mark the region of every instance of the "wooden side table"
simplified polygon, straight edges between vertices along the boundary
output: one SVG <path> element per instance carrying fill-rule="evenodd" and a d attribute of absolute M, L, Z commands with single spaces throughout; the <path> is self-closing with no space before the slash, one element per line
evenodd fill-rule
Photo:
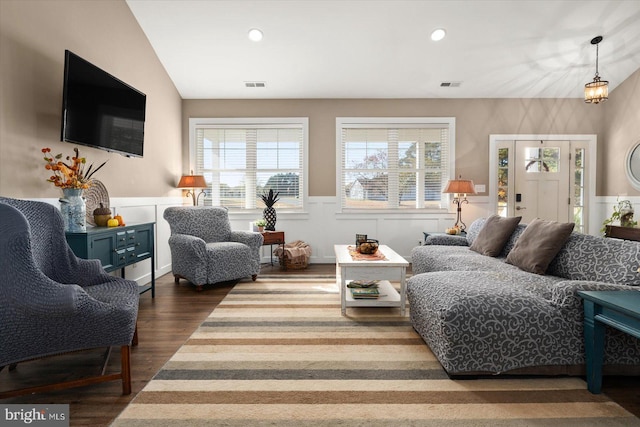
<path fill-rule="evenodd" d="M 584 325 L 586 368 L 588 390 L 595 395 L 601 393 L 602 379 L 602 367 L 604 355 L 605 324 L 640 339 L 640 291 L 577 291 L 578 295 L 584 299 Z"/>
<path fill-rule="evenodd" d="M 640 241 L 640 228 L 630 227 L 624 227 L 608 225 L 605 228 L 605 236 L 608 237 L 634 241 Z"/>
<path fill-rule="evenodd" d="M 285 233 L 282 231 L 265 231 L 261 233 L 263 237 L 263 246 L 269 245 L 270 247 L 271 262 L 271 266 L 273 266 L 273 252 L 272 245 L 282 245 L 284 250 L 285 238 Z"/>

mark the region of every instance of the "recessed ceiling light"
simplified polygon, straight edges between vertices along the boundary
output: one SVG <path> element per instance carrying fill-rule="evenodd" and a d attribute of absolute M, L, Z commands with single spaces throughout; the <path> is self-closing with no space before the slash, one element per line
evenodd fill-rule
<path fill-rule="evenodd" d="M 446 31 L 444 29 L 440 28 L 436 29 L 431 33 L 431 39 L 434 41 L 439 41 L 443 39 L 446 35 Z"/>
<path fill-rule="evenodd" d="M 263 37 L 263 32 L 258 29 L 254 28 L 249 30 L 248 35 L 249 39 L 256 42 L 261 41 Z"/>

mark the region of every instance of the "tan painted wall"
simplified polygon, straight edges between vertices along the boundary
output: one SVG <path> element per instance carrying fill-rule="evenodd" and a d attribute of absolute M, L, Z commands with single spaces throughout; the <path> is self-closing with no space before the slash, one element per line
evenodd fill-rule
<path fill-rule="evenodd" d="M 90 162 L 110 161 L 96 177 L 106 184 L 111 197 L 180 196 L 174 186 L 181 173 L 188 170 L 188 117 L 234 117 L 305 116 L 310 118 L 310 196 L 335 196 L 335 118 L 342 116 L 452 116 L 457 118 L 456 173 L 472 179 L 479 184 L 488 184 L 488 140 L 491 133 L 594 133 L 598 135 L 598 195 L 640 194 L 627 183 L 623 167 L 624 155 L 633 142 L 640 139 L 640 69 L 612 93 L 608 102 L 598 106 L 585 105 L 580 99 L 394 99 L 224 100 L 181 100 L 178 94 L 124 0 L 0 0 L 0 195 L 16 197 L 58 197 L 60 192 L 47 182 L 40 149 L 47 145 L 57 152 L 70 153 L 75 145 L 59 142 L 64 49 L 69 49 L 147 94 L 147 120 L 145 128 L 145 155 L 143 159 L 131 159 L 99 150 L 80 147 Z"/>
<path fill-rule="evenodd" d="M 605 104 L 604 142 L 606 149 L 602 154 L 601 162 L 606 166 L 602 174 L 602 191 L 603 195 L 640 196 L 640 191 L 633 188 L 625 174 L 625 160 L 628 152 L 634 144 L 640 143 L 640 68 L 609 94 L 609 99 Z"/>
<path fill-rule="evenodd" d="M 451 116 L 456 118 L 456 173 L 473 180 L 477 184 L 488 184 L 489 174 L 489 134 L 596 134 L 600 137 L 603 110 L 597 106 L 587 105 L 580 99 L 308 99 L 304 100 L 183 100 L 183 135 L 184 169 L 188 169 L 188 119 L 195 117 L 285 117 L 300 116 L 309 117 L 309 196 L 335 196 L 336 155 L 335 146 L 335 117 L 380 116 Z M 598 155 L 602 156 L 603 148 L 600 144 Z M 602 192 L 600 184 L 597 191 Z"/>
<path fill-rule="evenodd" d="M 78 146 L 89 162 L 99 163 L 108 159 L 108 164 L 94 176 L 103 182 L 112 197 L 179 196 L 180 192 L 174 188 L 182 172 L 181 131 L 181 98 L 124 0 L 63 1 L 59 0 L 0 0 L 0 195 L 25 198 L 58 198 L 62 193 L 45 180 L 48 176 L 40 150 L 44 147 L 51 147 L 54 153 L 72 154 L 73 144 L 60 141 L 64 49 L 68 49 L 145 93 L 147 97 L 144 158 L 130 158 L 96 149 Z"/>

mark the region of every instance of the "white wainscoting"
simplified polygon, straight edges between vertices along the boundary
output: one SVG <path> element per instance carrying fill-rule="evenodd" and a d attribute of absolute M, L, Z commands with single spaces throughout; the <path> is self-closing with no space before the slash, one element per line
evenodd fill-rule
<path fill-rule="evenodd" d="M 307 212 L 300 214 L 279 212 L 276 228 L 285 232 L 287 243 L 298 239 L 307 242 L 312 248 L 311 263 L 335 263 L 333 244 L 349 244 L 353 242 L 356 234 L 366 234 L 393 248 L 396 252 L 409 261 L 412 248 L 422 243 L 423 232 L 442 232 L 456 221 L 455 206 L 451 205 L 449 210 L 444 209 L 427 213 L 340 213 L 336 197 L 308 197 Z M 111 198 L 110 203 L 115 212 L 122 215 L 127 223 L 155 222 L 155 260 L 156 278 L 171 271 L 171 257 L 168 245 L 170 227 L 163 217 L 164 210 L 170 206 L 184 205 L 186 199 L 179 197 L 144 197 L 140 198 Z M 468 227 L 475 219 L 490 215 L 488 197 L 484 196 L 469 197 L 469 204 L 463 205 L 462 218 Z M 150 282 L 151 260 L 145 260 L 137 264 L 126 267 L 125 276 L 143 285 Z M 598 224 L 610 216 L 618 198 L 614 196 L 596 197 L 596 209 L 594 221 Z M 248 230 L 250 222 L 261 216 L 255 213 L 230 213 L 232 229 Z M 620 196 L 620 200 L 630 200 L 638 210 L 636 219 L 640 218 L 640 197 L 632 197 Z M 270 262 L 270 248 L 266 245 L 262 250 L 262 262 Z M 33 199 L 46 202 L 59 207 L 58 199 Z M 594 230 L 591 234 L 597 235 L 599 230 Z"/>
<path fill-rule="evenodd" d="M 335 257 L 333 249 L 334 244 L 352 244 L 355 240 L 355 234 L 365 234 L 392 248 L 405 259 L 410 260 L 411 249 L 423 242 L 423 232 L 441 232 L 455 223 L 455 206 L 451 206 L 449 211 L 444 209 L 426 213 L 340 213 L 337 199 L 333 197 L 309 197 L 307 203 L 307 211 L 303 214 L 278 213 L 276 229 L 285 232 L 286 241 L 302 240 L 310 245 L 312 249 L 311 263 L 335 263 Z M 486 197 L 469 197 L 470 203 L 463 205 L 463 220 L 468 226 L 474 219 L 487 215 L 488 201 Z M 231 214 L 232 229 L 248 229 L 249 223 L 257 218 L 249 217 L 245 214 Z M 270 260 L 269 247 L 264 247 L 263 252 L 263 263 Z"/>

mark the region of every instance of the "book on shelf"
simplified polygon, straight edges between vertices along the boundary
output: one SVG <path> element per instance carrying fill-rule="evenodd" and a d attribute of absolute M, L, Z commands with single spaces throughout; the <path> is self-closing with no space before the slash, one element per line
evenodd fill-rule
<path fill-rule="evenodd" d="M 363 281 L 361 280 L 351 280 L 347 285 L 348 288 L 378 288 L 378 280 Z"/>
<path fill-rule="evenodd" d="M 378 288 L 351 288 L 351 293 L 354 299 L 374 299 L 379 298 L 380 294 Z"/>

